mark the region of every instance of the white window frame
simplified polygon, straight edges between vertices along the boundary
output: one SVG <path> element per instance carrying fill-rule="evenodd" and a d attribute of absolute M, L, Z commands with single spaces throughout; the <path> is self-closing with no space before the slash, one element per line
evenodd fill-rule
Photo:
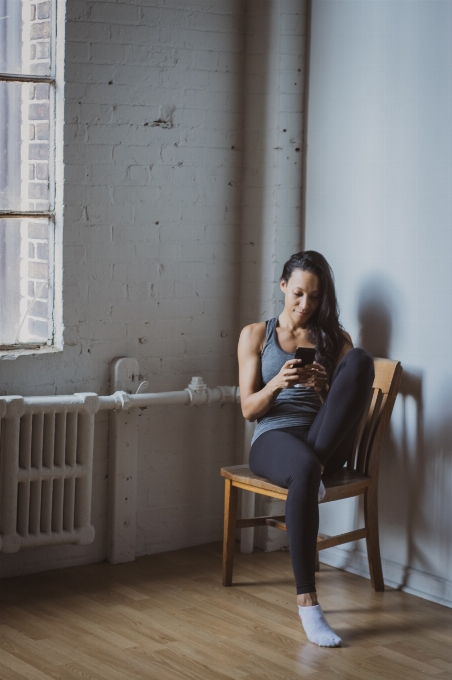
<path fill-rule="evenodd" d="M 28 74 L 0 73 L 0 81 L 22 83 L 48 83 L 53 90 L 51 105 L 50 135 L 49 172 L 50 189 L 49 196 L 51 209 L 44 211 L 10 210 L 0 210 L 0 219 L 47 218 L 53 227 L 53 238 L 49 235 L 49 268 L 50 274 L 49 297 L 52 311 L 50 324 L 52 328 L 49 341 L 41 343 L 16 343 L 12 345 L 0 345 L 0 358 L 11 358 L 11 354 L 37 354 L 62 350 L 63 344 L 62 299 L 63 194 L 64 178 L 63 153 L 64 101 L 65 7 L 66 0 L 52 0 L 51 74 L 47 76 Z"/>

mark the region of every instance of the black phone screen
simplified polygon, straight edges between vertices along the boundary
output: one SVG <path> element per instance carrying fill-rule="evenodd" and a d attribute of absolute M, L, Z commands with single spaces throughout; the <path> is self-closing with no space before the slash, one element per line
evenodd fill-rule
<path fill-rule="evenodd" d="M 314 362 L 316 354 L 316 348 L 297 347 L 295 355 L 295 359 L 301 359 L 301 367 L 303 367 Z"/>

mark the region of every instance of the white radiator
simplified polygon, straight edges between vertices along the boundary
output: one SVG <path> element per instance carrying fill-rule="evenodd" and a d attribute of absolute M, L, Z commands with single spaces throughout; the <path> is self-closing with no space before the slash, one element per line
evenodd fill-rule
<path fill-rule="evenodd" d="M 189 386 L 180 392 L 144 393 L 149 383 L 139 383 L 139 369 L 137 359 L 118 358 L 112 362 L 112 382 L 117 391 L 109 396 L 99 396 L 94 393 L 41 397 L 0 396 L 0 552 L 11 553 L 25 547 L 75 543 L 84 545 L 93 542 L 95 533 L 91 521 L 91 501 L 95 414 L 100 410 L 112 410 L 109 443 L 109 559 L 114 562 L 134 560 L 135 550 L 136 493 L 137 479 L 137 434 L 136 407 L 145 408 L 157 405 L 208 405 L 212 403 L 238 403 L 240 399 L 238 387 L 222 387 L 208 388 L 200 377 L 193 378 Z"/>
<path fill-rule="evenodd" d="M 91 525 L 91 495 L 93 452 L 94 416 L 99 407 L 97 395 L 88 393 L 57 397 L 0 397 L 1 436 L 0 443 L 0 552 L 15 552 L 22 547 L 69 543 L 88 544 L 94 540 L 94 529 Z"/>

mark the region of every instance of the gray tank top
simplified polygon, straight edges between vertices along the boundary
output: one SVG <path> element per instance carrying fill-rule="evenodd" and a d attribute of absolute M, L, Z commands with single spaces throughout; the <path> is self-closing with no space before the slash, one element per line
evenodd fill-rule
<path fill-rule="evenodd" d="M 313 389 L 300 386 L 281 390 L 270 409 L 258 421 L 251 444 L 262 434 L 268 430 L 299 426 L 309 429 L 317 414 L 322 404 L 319 396 Z M 276 332 L 278 318 L 274 318 L 266 322 L 266 340 L 261 356 L 261 377 L 262 387 L 266 385 L 281 369 L 284 363 L 290 358 L 294 358 L 295 354 L 284 351 L 279 345 Z"/>

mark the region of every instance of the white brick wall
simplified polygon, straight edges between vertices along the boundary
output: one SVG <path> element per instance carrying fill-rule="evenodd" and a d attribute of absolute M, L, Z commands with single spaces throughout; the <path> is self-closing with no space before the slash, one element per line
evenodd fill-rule
<path fill-rule="evenodd" d="M 182 389 L 193 375 L 202 375 L 208 384 L 237 384 L 236 347 L 239 328 L 240 237 L 242 208 L 242 167 L 247 158 L 243 140 L 245 45 L 245 3 L 238 0 L 137 0 L 132 3 L 68 0 L 66 28 L 64 290 L 65 347 L 61 353 L 36 357 L 25 356 L 0 364 L 1 393 L 38 394 L 84 391 L 109 392 L 109 360 L 120 355 L 136 356 L 152 390 Z M 236 462 L 235 428 L 236 412 L 233 407 L 203 409 L 173 408 L 143 411 L 140 417 L 138 551 L 143 554 L 209 541 L 221 537 L 222 493 L 219 466 Z M 99 416 L 96 444 L 93 519 L 97 534 L 93 546 L 39 549 L 1 557 L 3 575 L 100 560 L 105 557 L 107 445 L 107 417 Z M 299 95 L 296 106 L 285 100 L 279 116 L 302 117 Z M 287 67 L 292 73 L 303 52 L 303 42 L 298 50 L 287 50 Z M 151 124 L 172 110 L 172 128 Z M 285 2 L 284 7 L 304 7 L 305 2 Z"/>

